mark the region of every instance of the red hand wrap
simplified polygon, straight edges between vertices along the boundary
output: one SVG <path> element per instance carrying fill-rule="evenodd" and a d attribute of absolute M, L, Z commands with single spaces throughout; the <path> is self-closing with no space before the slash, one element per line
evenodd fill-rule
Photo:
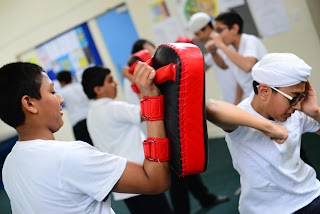
<path fill-rule="evenodd" d="M 141 108 L 141 114 L 144 119 L 148 121 L 163 120 L 164 118 L 163 95 L 159 95 L 161 96 L 152 96 L 154 97 L 142 96 L 144 97 L 140 100 Z"/>
<path fill-rule="evenodd" d="M 169 139 L 167 138 L 147 138 L 143 143 L 145 158 L 151 161 L 159 162 L 163 162 L 171 160 L 170 159 L 170 150 Z"/>

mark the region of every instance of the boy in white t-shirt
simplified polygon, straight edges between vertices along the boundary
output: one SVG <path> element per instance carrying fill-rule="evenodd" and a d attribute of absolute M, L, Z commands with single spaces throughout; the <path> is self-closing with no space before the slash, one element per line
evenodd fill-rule
<path fill-rule="evenodd" d="M 87 68 L 83 73 L 82 78 L 82 85 L 85 93 L 90 100 L 89 109 L 87 117 L 87 126 L 94 146 L 101 150 L 101 151 L 127 158 L 130 161 L 142 164 L 144 160 L 143 147 L 141 142 L 145 139 L 145 135 L 141 128 L 142 117 L 140 105 L 136 105 L 121 101 L 115 100 L 117 93 L 117 84 L 108 68 L 97 66 Z M 159 214 L 168 214 L 172 213 L 168 202 L 164 193 L 155 195 L 113 193 L 114 200 L 124 200 L 124 202 L 132 214 L 148 213 L 152 209 L 152 213 Z"/>
<path fill-rule="evenodd" d="M 64 142 L 55 140 L 53 133 L 59 130 L 63 124 L 61 108 L 63 98 L 56 94 L 52 82 L 40 66 L 31 63 L 18 62 L 5 65 L 0 70 L 0 99 L 6 102 L 0 106 L 0 119 L 17 130 L 20 139 L 6 158 L 3 168 L 3 181 L 5 189 L 9 197 L 13 213 L 44 213 L 48 214 L 65 213 L 114 213 L 111 207 L 109 193 L 114 192 L 148 194 L 159 194 L 168 188 L 170 180 L 170 173 L 168 161 L 169 153 L 161 157 L 154 157 L 157 161 L 152 161 L 146 158 L 142 164 L 138 164 L 121 157 L 102 152 L 82 141 Z M 134 74 L 134 79 L 142 94 L 157 100 L 161 98 L 158 88 L 152 83 L 155 76 L 154 69 L 144 64 L 137 64 Z M 165 136 L 163 120 L 147 121 L 148 137 L 155 137 L 156 144 L 160 141 L 167 146 L 168 140 Z"/>
<path fill-rule="evenodd" d="M 252 92 L 252 80 L 251 69 L 267 52 L 267 51 L 260 39 L 253 35 L 243 33 L 243 19 L 238 13 L 231 11 L 229 12 L 221 13 L 215 18 L 214 27 L 214 32 L 209 36 L 211 38 L 207 44 L 207 48 L 213 56 L 214 60 L 219 67 L 225 66 L 225 63 L 233 68 L 231 70 L 239 86 L 236 95 L 236 100 L 242 100 L 248 97 Z M 222 51 L 222 54 L 216 50 Z M 224 58 L 228 58 L 227 62 Z"/>
<path fill-rule="evenodd" d="M 311 69 L 304 61 L 293 54 L 285 53 L 272 53 L 265 56 L 252 69 L 254 94 L 240 103 L 238 107 L 219 101 L 212 101 L 207 104 L 207 112 L 208 120 L 219 126 L 227 132 L 226 139 L 233 161 L 234 168 L 240 173 L 241 191 L 239 206 L 240 213 L 251 214 L 261 213 L 268 214 L 280 213 L 285 214 L 320 213 L 320 183 L 317 179 L 315 170 L 300 159 L 301 135 L 306 132 L 314 132 L 320 135 L 320 109 L 318 105 L 316 93 L 308 79 Z"/>
<path fill-rule="evenodd" d="M 189 22 L 188 21 L 189 28 L 197 39 L 204 45 L 208 52 L 208 53 L 204 54 L 204 61 L 207 67 L 213 66 L 216 83 L 218 87 L 220 94 L 222 100 L 231 103 L 237 104 L 242 100 L 236 100 L 237 82 L 233 73 L 232 68 L 233 64 L 227 63 L 227 59 L 222 51 L 218 50 L 222 58 L 218 60 L 222 60 L 224 64 L 223 66 L 217 63 L 215 57 L 219 55 L 215 55 L 217 48 L 211 45 L 211 41 L 210 36 L 214 31 L 214 19 L 208 14 L 204 12 L 197 12 L 191 16 Z"/>

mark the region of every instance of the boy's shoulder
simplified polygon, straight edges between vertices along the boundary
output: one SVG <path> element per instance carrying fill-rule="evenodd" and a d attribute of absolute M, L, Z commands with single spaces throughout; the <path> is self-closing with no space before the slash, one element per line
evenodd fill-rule
<path fill-rule="evenodd" d="M 100 152 L 96 147 L 94 147 L 83 141 L 60 141 L 56 140 L 52 142 L 47 143 L 49 144 L 52 143 L 52 147 L 50 149 L 53 153 L 58 152 L 58 154 L 61 153 L 62 157 L 67 160 L 73 159 L 77 160 L 79 156 L 80 157 L 84 158 L 91 155 L 92 154 L 97 151 Z"/>
<path fill-rule="evenodd" d="M 101 99 L 93 100 L 91 102 L 91 107 L 107 106 L 108 105 L 110 107 L 117 107 L 122 108 L 120 107 L 136 108 L 140 108 L 140 105 L 134 104 L 129 103 L 125 101 L 112 99 L 110 98 L 99 98 Z"/>
<path fill-rule="evenodd" d="M 69 141 L 51 140 L 46 140 L 36 139 L 38 140 L 33 140 L 29 142 L 26 142 L 20 143 L 25 145 L 30 144 L 30 145 L 32 144 L 37 146 L 41 145 L 44 147 L 50 148 L 51 149 L 53 148 L 67 150 L 73 150 L 78 147 L 78 148 L 82 148 L 91 147 L 88 143 L 81 141 Z"/>

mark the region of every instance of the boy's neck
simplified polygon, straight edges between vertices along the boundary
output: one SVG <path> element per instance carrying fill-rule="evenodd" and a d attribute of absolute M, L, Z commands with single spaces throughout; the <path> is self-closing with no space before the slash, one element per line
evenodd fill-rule
<path fill-rule="evenodd" d="M 231 43 L 232 45 L 236 50 L 238 52 L 240 44 L 241 39 L 241 35 L 243 34 L 237 34 L 235 37 L 234 41 Z"/>
<path fill-rule="evenodd" d="M 265 118 L 271 120 L 273 120 L 273 118 L 270 118 L 269 114 L 266 111 L 267 108 L 263 105 L 257 96 L 255 95 L 251 103 L 252 108 L 259 114 Z"/>
<path fill-rule="evenodd" d="M 115 99 L 111 97 L 110 96 L 102 95 L 100 95 L 102 96 L 96 95 L 98 96 L 94 99 L 96 100 L 104 98 Z"/>
<path fill-rule="evenodd" d="M 42 130 L 38 128 L 33 128 L 22 126 L 20 126 L 16 128 L 19 137 L 19 141 L 27 141 L 39 139 L 44 140 L 55 140 L 53 133 L 49 130 Z"/>

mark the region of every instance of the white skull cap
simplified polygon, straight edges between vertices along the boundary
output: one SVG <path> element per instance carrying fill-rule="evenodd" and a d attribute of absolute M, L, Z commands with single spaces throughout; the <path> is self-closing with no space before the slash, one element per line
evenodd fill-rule
<path fill-rule="evenodd" d="M 190 17 L 189 24 L 189 29 L 194 33 L 198 32 L 199 31 L 204 27 L 209 24 L 209 23 L 213 21 L 213 18 L 208 14 L 204 12 L 198 12 L 194 14 Z"/>
<path fill-rule="evenodd" d="M 252 73 L 253 79 L 259 83 L 262 83 L 274 87 L 286 87 L 298 84 L 301 82 L 307 82 L 311 72 L 312 68 L 301 59 L 295 55 L 291 53 L 271 53 L 265 55 L 259 62 L 254 65 L 252 69 Z"/>

